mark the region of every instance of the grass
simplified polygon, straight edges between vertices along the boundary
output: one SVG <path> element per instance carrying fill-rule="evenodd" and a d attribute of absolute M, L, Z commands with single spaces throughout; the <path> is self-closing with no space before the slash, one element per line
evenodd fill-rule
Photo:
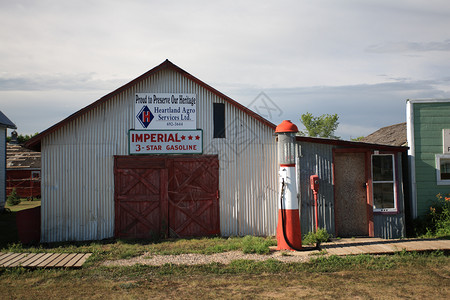
<path fill-rule="evenodd" d="M 136 265 L 131 267 L 111 267 L 93 266 L 76 270 L 44 270 L 0 269 L 0 292 L 4 298 L 44 299 L 53 298 L 84 299 L 114 298 L 127 299 L 138 299 L 147 298 L 158 299 L 175 298 L 179 299 L 240 298 L 304 298 L 337 299 L 359 298 L 366 299 L 424 298 L 445 299 L 450 296 L 449 286 L 450 276 L 449 257 L 440 252 L 424 254 L 399 253 L 391 256 L 376 256 L 364 255 L 341 257 L 318 258 L 307 263 L 282 263 L 275 260 L 258 261 L 238 260 L 226 265 L 216 263 L 204 265 L 190 266 L 167 264 L 159 267 L 153 266 Z"/>
<path fill-rule="evenodd" d="M 74 252 L 87 253 L 94 253 L 88 261 L 91 263 L 107 260 L 125 259 L 141 255 L 148 252 L 152 255 L 175 255 L 187 253 L 210 254 L 238 250 L 248 253 L 268 254 L 270 246 L 276 245 L 276 240 L 272 237 L 267 238 L 248 236 L 243 238 L 239 237 L 220 238 L 222 237 L 206 238 L 178 239 L 170 239 L 156 242 L 140 240 L 106 240 L 100 241 L 56 243 L 35 245 L 23 245 L 19 242 L 17 232 L 15 221 L 17 211 L 34 207 L 40 204 L 40 201 L 22 201 L 19 205 L 13 206 L 13 210 L 7 209 L 0 217 L 0 252 L 25 252 L 38 253 L 45 252 L 68 253 Z"/>
<path fill-rule="evenodd" d="M 40 205 L 41 201 L 22 201 L 19 205 L 11 206 L 6 206 L 6 210 L 0 217 L 0 251 L 29 252 L 60 252 L 64 253 L 73 252 L 89 252 L 94 253 L 91 260 L 95 261 L 109 259 L 125 259 L 141 255 L 146 252 L 150 252 L 153 255 L 174 255 L 188 253 L 210 254 L 236 250 L 240 250 L 246 253 L 268 254 L 270 246 L 276 245 L 276 240 L 272 237 L 266 238 L 249 236 L 242 238 L 238 237 L 220 238 L 222 237 L 208 238 L 180 239 L 171 239 L 157 242 L 138 240 L 109 240 L 89 242 L 76 242 L 56 243 L 33 246 L 27 246 L 19 243 L 15 221 L 17 212 L 26 209 L 32 208 Z"/>
<path fill-rule="evenodd" d="M 106 260 L 126 259 L 138 256 L 148 252 L 151 255 L 175 255 L 187 253 L 210 254 L 238 250 L 248 253 L 252 253 L 265 254 L 269 253 L 269 246 L 276 245 L 276 240 L 272 237 L 265 238 L 261 237 L 245 236 L 247 237 L 235 237 L 223 238 L 219 237 L 209 238 L 172 239 L 154 242 L 139 240 L 110 240 L 87 242 L 59 243 L 45 244 L 34 246 L 25 246 L 17 242 L 9 244 L 0 248 L 1 252 L 24 252 L 39 253 L 43 252 L 64 253 L 80 252 L 81 253 L 94 253 L 89 260 L 90 264 Z"/>
<path fill-rule="evenodd" d="M 41 201 L 28 201 L 22 198 L 20 204 L 12 206 L 11 206 L 7 204 L 6 203 L 5 208 L 10 210 L 12 212 L 17 212 L 22 210 L 27 209 L 33 208 L 41 205 Z"/>
<path fill-rule="evenodd" d="M 101 264 L 104 260 L 129 258 L 148 252 L 152 255 L 161 255 L 191 253 L 209 254 L 237 250 L 249 253 L 259 253 L 263 255 L 268 252 L 268 247 L 277 244 L 274 238 L 248 237 L 177 239 L 156 242 L 137 240 L 110 240 L 90 242 L 58 243 L 29 246 L 20 245 L 14 237 L 15 211 L 0 215 L 0 251 L 29 252 L 89 252 L 94 253 L 82 269 L 46 269 L 0 268 L 0 292 L 2 298 L 45 299 L 98 299 L 102 298 L 137 299 L 147 298 L 158 299 L 175 298 L 179 299 L 240 298 L 262 299 L 271 298 L 300 298 L 345 299 L 351 298 L 372 299 L 421 298 L 450 299 L 450 258 L 447 253 L 440 251 L 429 253 L 408 253 L 403 251 L 393 255 L 360 255 L 343 257 L 320 255 L 314 256 L 308 263 L 285 263 L 272 259 L 261 261 L 236 260 L 227 265 L 216 263 L 200 265 L 182 265 L 166 264 L 162 266 L 135 265 L 128 267 L 106 267 Z"/>

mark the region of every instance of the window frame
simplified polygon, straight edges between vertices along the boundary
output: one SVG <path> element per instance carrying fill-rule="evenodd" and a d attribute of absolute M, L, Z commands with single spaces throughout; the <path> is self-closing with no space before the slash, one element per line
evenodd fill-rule
<path fill-rule="evenodd" d="M 225 103 L 215 102 L 213 104 L 213 138 L 226 138 L 226 122 Z"/>
<path fill-rule="evenodd" d="M 31 179 L 34 180 L 40 180 L 41 172 L 38 170 L 34 171 L 32 171 L 31 174 Z"/>
<path fill-rule="evenodd" d="M 450 185 L 450 179 L 441 179 L 441 173 L 440 169 L 441 160 L 442 158 L 450 160 L 450 154 L 436 154 L 435 156 L 435 160 L 436 166 L 435 164 L 436 172 L 436 184 L 439 185 Z"/>
<path fill-rule="evenodd" d="M 371 190 L 373 212 L 376 213 L 398 213 L 398 194 L 397 185 L 398 187 L 397 172 L 395 154 L 391 153 L 380 153 L 376 154 L 371 154 L 371 173 L 372 179 L 371 177 L 372 190 Z M 375 193 L 374 185 L 378 183 L 392 183 L 393 187 L 393 200 L 394 208 L 375 208 L 375 198 L 374 191 Z M 373 159 L 374 156 L 390 156 L 392 160 L 392 181 L 378 181 L 374 180 L 374 176 Z"/>

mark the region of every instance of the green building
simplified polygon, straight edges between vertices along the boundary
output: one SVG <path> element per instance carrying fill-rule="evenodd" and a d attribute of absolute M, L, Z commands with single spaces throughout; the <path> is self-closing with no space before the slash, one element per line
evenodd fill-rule
<path fill-rule="evenodd" d="M 414 218 L 425 215 L 430 209 L 430 207 L 436 199 L 436 195 L 440 193 L 445 194 L 450 193 L 450 99 L 428 99 L 424 100 L 407 100 L 407 137 L 409 149 L 410 185 L 411 216 Z"/>

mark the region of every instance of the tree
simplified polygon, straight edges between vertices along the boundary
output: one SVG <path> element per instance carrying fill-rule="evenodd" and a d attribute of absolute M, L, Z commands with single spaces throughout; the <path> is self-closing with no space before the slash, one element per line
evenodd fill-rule
<path fill-rule="evenodd" d="M 37 131 L 36 133 L 29 135 L 23 135 L 21 134 L 17 135 L 17 140 L 19 144 L 22 144 L 26 142 L 33 137 L 39 134 Z M 9 142 L 11 141 L 11 136 L 8 136 L 6 140 Z"/>
<path fill-rule="evenodd" d="M 20 204 L 21 201 L 19 196 L 18 196 L 15 188 L 13 188 L 10 194 L 7 198 L 7 204 L 10 206 L 14 206 Z"/>
<path fill-rule="evenodd" d="M 337 139 L 341 138 L 334 135 L 334 134 L 339 124 L 338 120 L 339 118 L 337 114 L 329 115 L 331 114 L 324 114 L 315 118 L 312 114 L 308 112 L 302 115 L 300 121 L 305 126 L 305 131 L 299 131 L 299 134 L 303 136 L 317 137 Z"/>
<path fill-rule="evenodd" d="M 364 138 L 366 137 L 364 136 L 359 136 L 361 137 L 351 138 L 351 141 L 360 141 Z"/>

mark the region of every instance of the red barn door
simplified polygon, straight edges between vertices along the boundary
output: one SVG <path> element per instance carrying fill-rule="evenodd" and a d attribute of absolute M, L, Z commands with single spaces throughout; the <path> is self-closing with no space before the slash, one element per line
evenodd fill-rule
<path fill-rule="evenodd" d="M 219 209 L 218 175 L 219 165 L 217 156 L 207 155 L 200 156 L 115 156 L 115 236 L 122 238 L 151 238 L 170 235 L 176 237 L 204 236 L 220 234 Z"/>
<path fill-rule="evenodd" d="M 202 236 L 215 235 L 220 233 L 219 213 L 218 174 L 219 164 L 216 156 L 201 156 L 201 159 L 192 157 L 175 158 L 171 160 L 169 171 L 169 227 L 171 236 Z"/>
<path fill-rule="evenodd" d="M 141 158 L 132 161 L 127 159 L 116 158 L 115 165 L 115 236 L 121 238 L 155 238 L 161 236 L 167 228 L 163 228 L 164 220 L 167 225 L 167 170 L 163 161 L 149 160 L 145 160 Z"/>

